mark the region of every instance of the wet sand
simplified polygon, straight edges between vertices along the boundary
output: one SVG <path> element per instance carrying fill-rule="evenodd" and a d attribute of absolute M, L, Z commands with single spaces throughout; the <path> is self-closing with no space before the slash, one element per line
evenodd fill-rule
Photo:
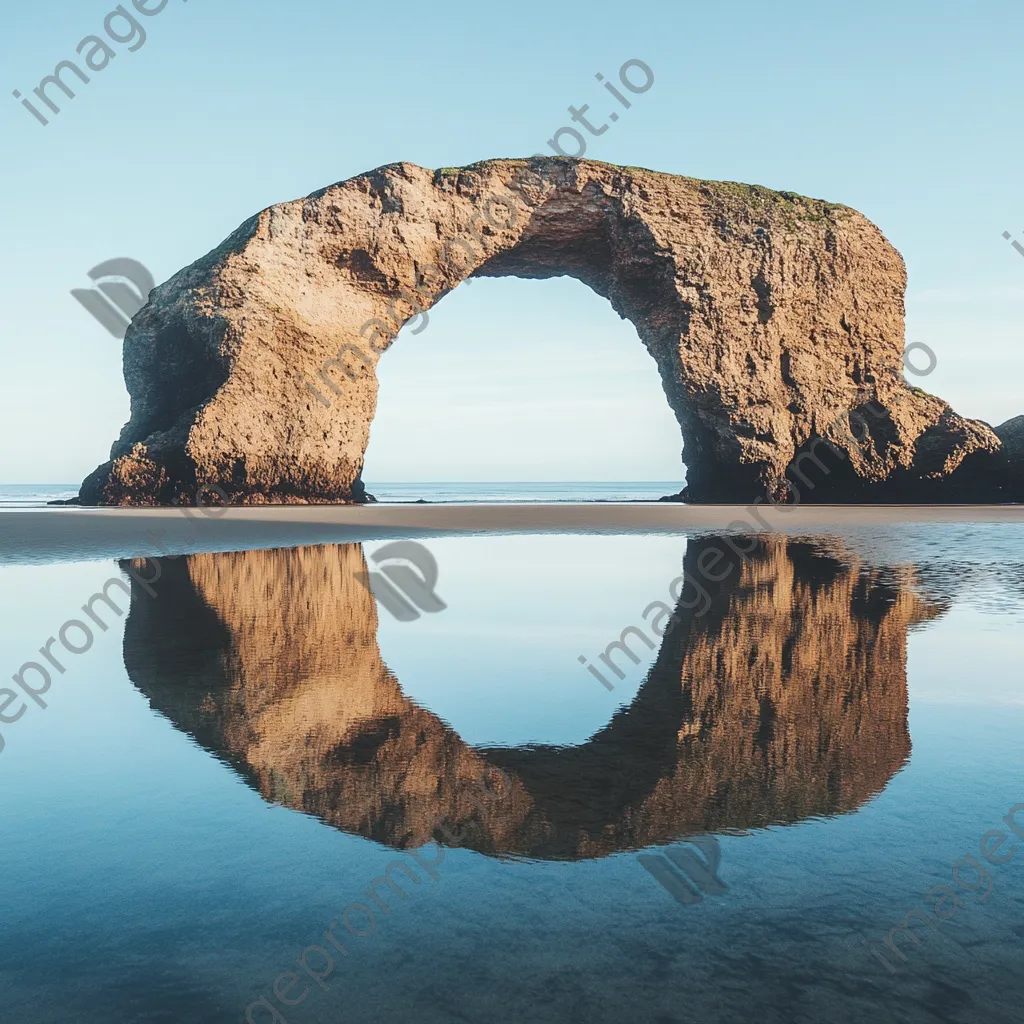
<path fill-rule="evenodd" d="M 398 537 L 432 537 L 495 533 L 606 533 L 777 532 L 791 535 L 857 532 L 933 524 L 1024 524 L 1024 505 L 861 506 L 809 506 L 791 507 L 592 502 L 527 504 L 407 504 L 262 506 L 207 510 L 171 508 L 0 508 L 0 563 L 17 564 L 184 554 L 199 551 L 228 551 L 381 540 Z"/>

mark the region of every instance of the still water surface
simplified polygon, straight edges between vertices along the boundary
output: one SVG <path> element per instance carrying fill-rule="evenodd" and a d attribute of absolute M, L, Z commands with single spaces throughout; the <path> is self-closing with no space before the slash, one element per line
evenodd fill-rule
<path fill-rule="evenodd" d="M 1024 942 L 1024 809 L 1002 821 L 1023 798 L 1024 531 L 1015 526 L 937 527 L 877 537 L 485 536 L 431 540 L 445 610 L 398 622 L 358 581 L 376 544 L 288 548 L 163 559 L 155 599 L 134 583 L 130 607 L 80 655 L 62 654 L 66 669 L 16 723 L 2 725 L 0 807 L 0 1021 L 58 1022 L 287 1021 L 687 1021 L 1019 1021 Z M 0 567 L 4 598 L 0 642 L 12 672 L 126 564 L 82 563 Z M 601 659 L 627 626 L 630 651 Z M 581 655 L 615 686 L 609 691 L 579 661 Z M 899 932 L 908 910 L 918 939 Z"/>

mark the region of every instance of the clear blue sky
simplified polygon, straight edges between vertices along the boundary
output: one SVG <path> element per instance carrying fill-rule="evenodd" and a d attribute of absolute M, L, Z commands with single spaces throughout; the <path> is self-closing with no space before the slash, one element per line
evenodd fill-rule
<path fill-rule="evenodd" d="M 594 158 L 700 177 L 757 183 L 850 204 L 878 223 L 909 264 L 908 338 L 932 345 L 940 366 L 921 383 L 965 413 L 996 423 L 1024 411 L 1021 313 L 1024 302 L 1024 260 L 1001 236 L 1007 229 L 1024 245 L 1022 102 L 1024 9 L 1019 3 L 688 3 L 441 5 L 396 0 L 382 7 L 319 0 L 175 0 L 143 22 L 148 38 L 134 53 L 114 42 L 115 58 L 43 128 L 10 93 L 27 94 L 89 34 L 102 33 L 110 0 L 54 0 L 8 6 L 1 41 L 3 77 L 3 341 L 0 482 L 77 481 L 102 460 L 129 413 L 117 342 L 68 295 L 102 259 L 129 255 L 148 265 L 159 282 L 210 249 L 253 212 L 399 158 L 433 167 L 535 153 L 581 103 L 600 116 L 615 108 L 593 75 L 613 77 L 624 60 L 638 57 L 653 68 L 656 83 L 587 152 Z M 579 283 L 500 280 L 463 286 L 438 306 L 423 334 L 401 339 L 381 362 L 382 398 L 366 468 L 371 479 L 670 479 L 678 477 L 680 441 L 655 370 L 631 328 Z"/>

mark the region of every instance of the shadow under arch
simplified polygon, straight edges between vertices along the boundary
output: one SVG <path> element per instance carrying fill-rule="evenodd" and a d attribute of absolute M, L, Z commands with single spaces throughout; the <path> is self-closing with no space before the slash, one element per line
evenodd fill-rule
<path fill-rule="evenodd" d="M 355 574 L 367 571 L 360 544 L 188 556 L 165 564 L 158 600 L 134 592 L 123 645 L 127 674 L 156 710 L 238 771 L 264 798 L 319 817 L 332 826 L 401 849 L 429 842 L 439 818 L 450 822 L 460 844 L 487 854 L 562 860 L 598 857 L 713 831 L 741 830 L 851 811 L 882 790 L 910 755 L 906 677 L 906 630 L 946 610 L 918 596 L 911 567 L 881 572 L 846 554 L 783 538 L 702 538 L 689 541 L 682 569 L 696 579 L 703 555 L 718 548 L 717 582 L 702 581 L 712 599 L 701 616 L 680 606 L 636 699 L 586 742 L 575 747 L 473 748 L 455 730 L 408 698 L 379 655 L 376 605 Z M 504 772 L 501 799 L 477 800 L 479 781 L 497 776 Z"/>

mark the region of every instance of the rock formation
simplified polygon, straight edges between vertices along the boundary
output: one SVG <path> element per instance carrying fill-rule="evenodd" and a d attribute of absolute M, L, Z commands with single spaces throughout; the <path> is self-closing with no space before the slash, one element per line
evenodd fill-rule
<path fill-rule="evenodd" d="M 198 485 L 221 488 L 233 503 L 360 501 L 366 496 L 360 476 L 377 394 L 376 363 L 403 324 L 420 316 L 468 276 L 575 277 L 608 299 L 616 313 L 631 321 L 658 367 L 665 393 L 682 431 L 688 501 L 745 502 L 788 495 L 800 480 L 800 500 L 994 500 L 1010 494 L 991 482 L 1001 441 L 986 424 L 958 416 L 946 403 L 907 384 L 903 376 L 905 267 L 876 226 L 852 208 L 755 186 L 705 181 L 585 160 L 534 157 L 432 171 L 407 163 L 388 165 L 260 212 L 214 250 L 158 287 L 133 321 L 124 341 L 124 369 L 132 413 L 107 462 L 84 481 L 79 500 L 86 504 L 192 504 Z"/>
<path fill-rule="evenodd" d="M 943 610 L 916 594 L 913 570 L 874 570 L 806 544 L 777 538 L 749 541 L 750 554 L 741 562 L 719 538 L 689 542 L 683 566 L 696 579 L 700 557 L 713 545 L 727 553 L 728 576 L 711 587 L 712 603 L 701 617 L 677 607 L 680 624 L 669 631 L 636 700 L 585 743 L 575 747 L 473 748 L 431 712 L 412 702 L 382 660 L 376 641 L 377 605 L 355 576 L 367 570 L 359 545 L 189 556 L 164 566 L 157 599 L 133 598 L 125 635 L 125 663 L 130 677 L 160 713 L 241 772 L 265 798 L 317 816 L 335 827 L 399 848 L 426 843 L 441 816 L 449 823 L 440 839 L 484 852 L 554 859 L 597 857 L 715 830 L 744 829 L 851 811 L 882 790 L 908 757 L 906 630 Z M 499 798 L 479 800 L 481 778 Z"/>

